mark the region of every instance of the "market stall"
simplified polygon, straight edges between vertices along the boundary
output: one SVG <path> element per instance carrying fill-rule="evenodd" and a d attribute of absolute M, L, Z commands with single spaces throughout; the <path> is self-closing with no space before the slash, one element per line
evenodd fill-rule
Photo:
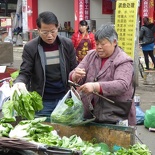
<path fill-rule="evenodd" d="M 9 100 L 4 103 L 2 108 L 3 116 L 0 120 L 0 151 L 10 150 L 13 151 L 23 151 L 27 150 L 32 151 L 37 155 L 56 155 L 60 154 L 81 155 L 118 155 L 122 154 L 125 155 L 125 152 L 135 152 L 140 154 L 138 155 L 151 155 L 151 153 L 145 144 L 135 143 L 135 127 L 129 126 L 97 123 L 93 122 L 70 125 L 64 124 L 64 120 L 62 123 L 54 123 L 52 120 L 53 117 L 49 118 L 45 117 L 35 117 L 35 111 L 38 111 L 42 109 L 42 101 L 41 96 L 35 92 L 29 92 L 25 90 L 21 90 L 17 87 L 12 94 Z M 32 152 L 24 152 L 24 155 L 32 155 Z M 76 117 L 77 120 L 80 117 Z M 54 112 L 50 115 L 52 116 Z M 75 114 L 75 111 L 72 112 Z M 68 115 L 71 116 L 71 113 Z"/>
<path fill-rule="evenodd" d="M 133 127 L 117 126 L 119 125 L 106 124 L 90 123 L 85 125 L 79 126 L 74 126 L 74 127 L 58 124 L 50 123 L 58 132 L 58 133 L 61 137 L 64 136 L 70 137 L 71 136 L 75 134 L 81 137 L 83 140 L 92 142 L 94 139 L 96 142 L 97 143 L 103 142 L 105 143 L 109 146 L 112 151 L 115 146 L 121 146 L 125 148 L 127 148 L 131 145 L 135 144 L 135 128 Z"/>
<path fill-rule="evenodd" d="M 24 155 L 32 155 L 32 152 L 25 152 L 25 151 L 29 150 L 38 155 L 58 155 L 62 154 L 71 155 L 83 155 L 81 154 L 90 155 L 119 155 L 121 154 L 116 152 L 119 151 L 124 155 L 129 151 L 136 152 L 138 151 L 140 153 L 137 155 L 144 155 L 144 153 L 147 155 L 152 155 L 145 144 L 138 144 L 140 143 L 135 144 L 134 139 L 134 128 L 107 124 L 96 124 L 92 123 L 85 125 L 72 127 L 54 123 L 44 122 L 46 118 L 37 118 L 33 120 L 23 120 L 15 126 L 5 125 L 1 121 L 0 126 L 6 128 L 5 132 L 0 132 L 3 136 L 0 140 L 0 151 L 6 149 L 20 151 L 24 151 Z M 6 136 L 8 132 L 8 138 Z"/>

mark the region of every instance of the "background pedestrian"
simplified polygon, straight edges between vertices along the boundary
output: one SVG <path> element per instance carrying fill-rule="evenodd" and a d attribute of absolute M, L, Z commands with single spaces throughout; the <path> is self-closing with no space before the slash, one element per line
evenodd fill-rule
<path fill-rule="evenodd" d="M 94 35 L 93 33 L 89 31 L 89 27 L 87 21 L 83 20 L 79 22 L 79 31 L 74 33 L 72 36 L 72 38 L 71 38 L 76 51 L 76 55 L 79 63 L 82 60 L 87 53 L 87 51 L 92 50 L 90 49 L 95 49 L 95 42 Z"/>
<path fill-rule="evenodd" d="M 142 49 L 144 56 L 146 67 L 147 71 L 148 70 L 150 69 L 149 62 L 149 55 L 152 61 L 154 66 L 153 65 L 153 69 L 155 69 L 155 58 L 153 53 L 154 49 L 154 44 L 155 38 L 154 40 L 155 27 L 153 23 L 150 23 L 149 19 L 148 17 L 144 17 L 143 20 L 144 25 L 141 27 L 140 32 L 139 38 L 142 48 Z"/>

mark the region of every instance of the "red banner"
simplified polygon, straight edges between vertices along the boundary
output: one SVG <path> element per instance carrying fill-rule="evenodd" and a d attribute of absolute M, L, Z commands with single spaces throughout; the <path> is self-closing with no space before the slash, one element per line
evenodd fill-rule
<path fill-rule="evenodd" d="M 84 18 L 85 20 L 89 20 L 90 18 L 90 0 L 85 0 L 84 3 Z"/>
<path fill-rule="evenodd" d="M 74 16 L 75 14 L 74 28 L 75 32 L 78 31 L 79 27 L 78 28 L 79 24 L 79 21 L 84 20 L 89 20 L 90 18 L 90 0 L 74 0 Z"/>
<path fill-rule="evenodd" d="M 154 0 L 149 0 L 149 17 L 148 15 L 149 18 L 151 23 L 155 22 L 154 21 Z"/>
<path fill-rule="evenodd" d="M 141 15 L 140 14 L 142 20 L 143 18 L 146 17 L 147 17 L 151 20 L 149 21 L 153 23 L 154 21 L 154 0 L 142 0 L 141 3 L 141 8 L 140 6 L 141 11 L 140 9 Z M 142 21 L 142 25 L 143 25 L 143 21 Z"/>
<path fill-rule="evenodd" d="M 113 14 L 112 3 L 112 1 L 110 0 L 102 0 L 102 14 Z"/>
<path fill-rule="evenodd" d="M 74 31 L 77 32 L 78 31 L 79 19 L 79 1 L 78 0 L 74 0 Z"/>
<path fill-rule="evenodd" d="M 78 18 L 79 16 L 79 21 L 84 20 L 84 15 L 85 17 L 84 12 L 84 6 L 85 0 L 79 0 L 79 13 Z"/>
<path fill-rule="evenodd" d="M 149 0 L 142 0 L 141 3 L 141 16 L 142 20 L 144 17 L 148 17 L 149 15 Z"/>

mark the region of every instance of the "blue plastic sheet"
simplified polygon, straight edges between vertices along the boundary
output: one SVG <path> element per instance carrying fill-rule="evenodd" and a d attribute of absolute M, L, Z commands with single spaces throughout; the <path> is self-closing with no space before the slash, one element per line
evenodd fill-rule
<path fill-rule="evenodd" d="M 145 114 L 142 110 L 140 106 L 135 106 L 136 108 L 136 123 L 137 125 L 141 125 L 144 124 L 144 120 Z"/>

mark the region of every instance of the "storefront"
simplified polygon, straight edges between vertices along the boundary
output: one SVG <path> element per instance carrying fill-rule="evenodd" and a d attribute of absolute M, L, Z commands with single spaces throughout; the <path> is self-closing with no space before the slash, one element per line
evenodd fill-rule
<path fill-rule="evenodd" d="M 0 16 L 10 16 L 11 18 L 11 13 L 16 12 L 16 10 L 17 0 L 0 0 Z"/>
<path fill-rule="evenodd" d="M 29 21 L 34 20 L 34 22 L 29 22 L 32 24 L 28 26 L 28 29 L 32 29 L 36 28 L 35 21 L 37 15 L 41 12 L 47 10 L 54 12 L 57 16 L 62 27 L 64 27 L 64 23 L 69 21 L 70 22 L 70 26 L 76 31 L 78 28 L 78 24 L 79 20 L 83 19 L 90 20 L 95 20 L 96 22 L 96 28 L 97 28 L 102 24 L 107 23 L 114 24 L 115 22 L 115 12 L 116 0 L 73 0 L 67 0 L 63 1 L 55 0 L 46 0 L 46 4 L 44 1 L 40 0 L 36 0 L 30 1 L 32 0 L 27 0 L 28 7 L 33 12 L 31 16 L 33 17 L 28 16 Z M 139 11 L 139 16 L 141 20 L 143 16 L 147 16 L 150 18 L 151 22 L 154 22 L 155 18 L 155 4 L 154 6 L 155 0 L 139 0 L 140 4 Z M 35 7 L 38 6 L 38 9 Z M 57 9 L 60 8 L 62 9 Z"/>
<path fill-rule="evenodd" d="M 94 25 L 95 23 L 95 29 L 99 27 L 102 24 L 107 23 L 114 24 L 114 17 L 115 1 L 107 0 L 95 0 L 97 1 L 91 0 L 67 0 L 63 1 L 57 0 L 46 0 L 46 2 L 41 0 L 22 0 L 23 2 L 23 19 L 27 19 L 24 21 L 28 21 L 23 23 L 23 32 L 31 31 L 35 29 L 36 29 L 36 24 L 35 24 L 38 14 L 46 10 L 54 12 L 58 18 L 60 24 L 62 29 L 66 29 L 66 24 L 70 31 L 73 32 L 78 30 L 79 21 L 83 19 L 88 20 L 88 24 Z M 64 35 L 65 35 L 65 32 L 60 33 Z M 70 33 L 66 35 L 70 37 Z M 92 10 L 97 10 L 95 11 L 90 11 Z M 111 5 L 107 5 L 107 4 L 107 3 Z M 93 29 L 94 28 L 90 29 L 93 30 Z M 62 9 L 57 9 L 60 8 Z"/>
<path fill-rule="evenodd" d="M 0 0 L 1 4 L 1 8 L 7 8 L 2 10 L 4 11 L 0 13 L 10 16 L 8 15 L 13 11 L 15 12 L 16 10 L 11 10 L 10 7 L 11 6 L 15 8 L 15 5 L 17 5 L 17 2 L 20 1 L 22 2 L 22 28 L 23 34 L 29 32 L 31 33 L 35 28 L 36 30 L 36 19 L 39 13 L 40 13 L 45 10 L 54 12 L 57 16 L 60 24 L 61 24 L 62 29 L 64 29 L 67 22 L 72 32 L 73 31 L 77 31 L 78 29 L 78 25 L 79 21 L 83 19 L 95 21 L 96 29 L 102 24 L 108 23 L 110 24 L 114 24 L 115 22 L 115 12 L 116 0 L 66 0 L 64 1 L 58 0 L 9 0 Z M 154 6 L 155 0 L 140 0 L 140 4 L 139 11 L 140 18 L 141 20 L 143 16 L 149 16 L 152 22 L 154 22 L 155 16 Z M 65 33 L 67 32 L 62 32 L 61 34 L 69 36 L 70 35 Z"/>

